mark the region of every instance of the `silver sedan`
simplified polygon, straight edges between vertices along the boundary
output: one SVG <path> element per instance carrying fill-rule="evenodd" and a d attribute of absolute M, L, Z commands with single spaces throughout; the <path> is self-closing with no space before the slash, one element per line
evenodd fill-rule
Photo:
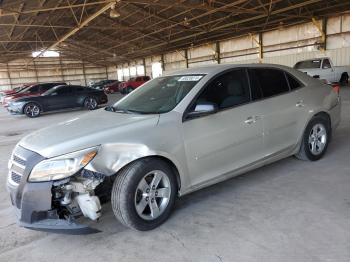
<path fill-rule="evenodd" d="M 101 215 L 101 199 L 110 199 L 115 216 L 125 225 L 138 230 L 150 230 L 164 222 L 170 214 L 177 196 L 183 195 L 292 155 L 300 159 L 313 161 L 318 160 L 325 154 L 333 132 L 340 122 L 340 104 L 339 90 L 288 67 L 263 64 L 247 65 L 220 65 L 201 68 L 187 69 L 151 80 L 134 91 L 113 106 L 98 110 L 35 132 L 21 140 L 14 150 L 9 163 L 8 186 L 13 204 L 17 210 L 20 225 L 30 228 L 44 230 L 82 230 L 86 227 L 74 220 L 81 215 L 96 221 Z"/>

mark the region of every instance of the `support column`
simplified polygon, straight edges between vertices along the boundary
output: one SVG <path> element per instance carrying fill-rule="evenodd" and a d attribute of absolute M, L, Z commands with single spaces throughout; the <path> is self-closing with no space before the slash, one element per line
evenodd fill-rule
<path fill-rule="evenodd" d="M 142 59 L 144 70 L 144 77 L 146 74 L 146 62 L 145 58 Z"/>
<path fill-rule="evenodd" d="M 161 54 L 161 61 L 162 71 L 165 71 L 165 67 L 164 58 L 164 54 Z"/>
<path fill-rule="evenodd" d="M 186 68 L 189 68 L 188 54 L 188 49 L 186 49 L 184 50 L 185 54 Z"/>
<path fill-rule="evenodd" d="M 319 21 L 314 17 L 312 17 L 312 22 L 321 34 L 321 42 L 319 46 L 320 46 L 320 51 L 325 52 L 326 48 L 326 40 L 327 30 L 327 20 L 326 18 L 322 19 L 322 25 L 320 25 Z"/>
<path fill-rule="evenodd" d="M 263 34 L 261 31 L 259 34 L 259 40 L 258 38 L 259 42 L 259 55 L 260 61 L 262 64 L 264 56 L 263 55 Z"/>
<path fill-rule="evenodd" d="M 11 90 L 13 86 L 12 87 L 12 82 L 10 74 L 9 67 L 8 63 L 6 63 L 6 68 L 9 81 L 10 87 Z"/>
<path fill-rule="evenodd" d="M 220 44 L 221 43 L 217 42 L 215 44 L 215 59 L 219 65 L 221 63 L 220 50 Z"/>
<path fill-rule="evenodd" d="M 83 74 L 85 85 L 86 87 L 87 85 L 87 83 L 85 71 L 85 67 L 84 60 L 82 60 L 82 64 Z"/>
<path fill-rule="evenodd" d="M 37 83 L 39 83 L 39 80 L 36 66 L 35 61 L 34 59 L 33 61 L 33 65 L 36 79 Z"/>

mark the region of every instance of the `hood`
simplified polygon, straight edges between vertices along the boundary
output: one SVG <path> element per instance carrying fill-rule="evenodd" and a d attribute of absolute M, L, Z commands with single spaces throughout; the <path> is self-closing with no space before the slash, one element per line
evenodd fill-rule
<path fill-rule="evenodd" d="M 12 98 L 10 99 L 14 99 L 24 97 L 28 97 L 37 96 L 41 94 L 39 93 L 13 93 L 15 94 L 11 94 L 11 96 Z"/>
<path fill-rule="evenodd" d="M 146 130 L 148 131 L 158 124 L 159 115 L 148 115 L 130 114 L 110 112 L 103 109 L 100 109 L 48 127 L 34 132 L 23 138 L 19 143 L 22 147 L 38 153 L 47 158 L 56 156 L 95 146 L 108 143 L 122 142 L 122 140 L 134 139 L 130 136 L 136 133 L 139 137 L 144 135 Z"/>

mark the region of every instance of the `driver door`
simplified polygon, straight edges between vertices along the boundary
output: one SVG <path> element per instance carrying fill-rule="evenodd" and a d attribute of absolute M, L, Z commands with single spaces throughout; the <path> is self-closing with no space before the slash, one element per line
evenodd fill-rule
<path fill-rule="evenodd" d="M 263 157 L 263 127 L 262 120 L 259 115 L 259 108 L 253 103 L 251 103 L 251 98 L 246 69 L 235 69 L 218 76 L 207 85 L 193 104 L 192 111 L 196 105 L 212 103 L 218 107 L 218 112 L 200 117 L 186 119 L 183 123 L 183 131 L 186 154 L 190 177 L 192 186 L 199 186 L 208 182 L 218 180 L 232 174 L 231 171 L 237 171 L 252 164 Z"/>
<path fill-rule="evenodd" d="M 56 92 L 51 93 L 47 98 L 46 103 L 47 101 L 47 108 L 50 110 L 57 110 L 67 108 L 71 108 L 75 106 L 75 101 L 76 99 L 74 95 L 74 91 L 72 86 L 61 86 L 54 91 Z"/>

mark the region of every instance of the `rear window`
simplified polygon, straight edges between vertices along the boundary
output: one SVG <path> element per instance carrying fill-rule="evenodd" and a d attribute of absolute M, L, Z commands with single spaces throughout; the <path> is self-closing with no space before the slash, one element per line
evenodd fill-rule
<path fill-rule="evenodd" d="M 294 77 L 287 73 L 286 73 L 289 84 L 291 90 L 297 89 L 303 86 L 302 85 L 295 77 Z"/>
<path fill-rule="evenodd" d="M 321 59 L 318 59 L 314 60 L 310 60 L 297 62 L 294 67 L 296 69 L 316 69 L 321 67 Z"/>
<path fill-rule="evenodd" d="M 256 99 L 262 98 L 260 97 L 266 98 L 270 97 L 284 93 L 289 92 L 289 88 L 287 80 L 283 71 L 276 69 L 250 69 L 250 75 L 252 79 L 252 94 L 255 90 L 256 94 L 252 97 Z"/>

